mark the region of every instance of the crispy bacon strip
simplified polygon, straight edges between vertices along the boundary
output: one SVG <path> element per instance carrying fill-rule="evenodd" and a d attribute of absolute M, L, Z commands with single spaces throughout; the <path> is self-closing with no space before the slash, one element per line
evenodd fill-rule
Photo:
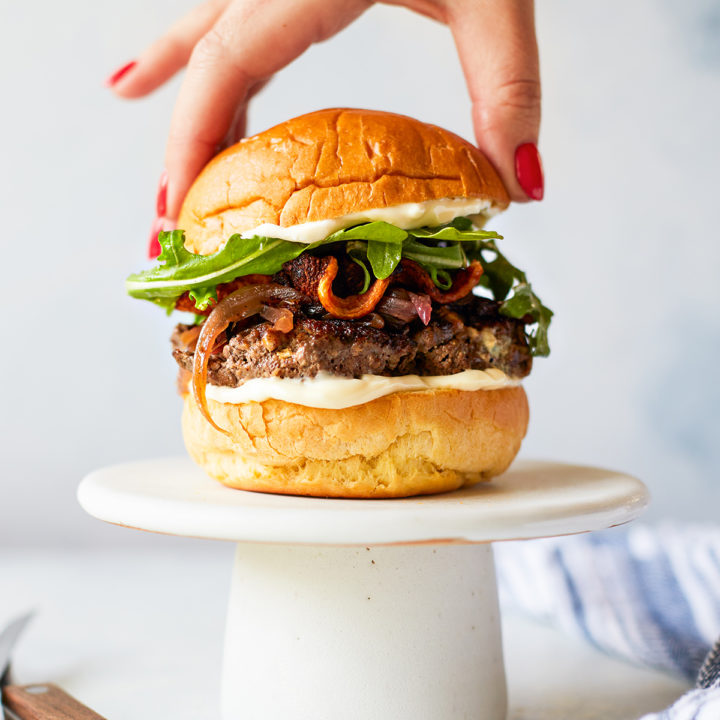
<path fill-rule="evenodd" d="M 468 267 L 457 272 L 450 289 L 446 291 L 440 290 L 433 282 L 427 271 L 414 261 L 407 259 L 401 259 L 400 270 L 393 275 L 393 283 L 404 286 L 409 285 L 420 289 L 428 295 L 433 300 L 439 303 L 449 303 L 454 302 L 468 295 L 477 284 L 484 271 L 479 261 L 473 260 Z"/>
<path fill-rule="evenodd" d="M 331 257 L 317 288 L 318 298 L 325 310 L 335 317 L 342 319 L 355 319 L 367 315 L 373 311 L 382 298 L 390 283 L 390 279 L 377 279 L 365 293 L 341 298 L 334 295 L 332 288 L 333 282 L 338 272 L 338 263 L 336 257 Z"/>
<path fill-rule="evenodd" d="M 272 276 L 268 275 L 254 274 L 250 274 L 241 277 L 229 282 L 218 285 L 217 290 L 218 302 L 245 285 L 263 285 L 272 282 Z M 186 292 L 178 298 L 175 308 L 177 310 L 194 313 L 198 315 L 208 316 L 216 304 L 215 302 L 211 302 L 206 309 L 200 310 L 195 307 L 195 303 L 193 299 L 189 297 L 189 293 Z"/>

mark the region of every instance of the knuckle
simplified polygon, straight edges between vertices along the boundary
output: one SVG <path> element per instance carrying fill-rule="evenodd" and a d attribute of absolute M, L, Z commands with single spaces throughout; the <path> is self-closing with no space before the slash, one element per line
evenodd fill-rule
<path fill-rule="evenodd" d="M 236 76 L 241 82 L 249 83 L 251 79 L 237 52 L 238 44 L 233 42 L 231 37 L 220 27 L 215 26 L 202 36 L 195 46 L 191 55 L 189 64 L 196 70 L 210 70 L 217 71 L 219 67 L 224 72 L 229 72 Z"/>
<path fill-rule="evenodd" d="M 192 52 L 192 45 L 184 38 L 178 35 L 172 33 L 167 35 L 162 39 L 163 49 L 166 53 L 174 57 L 186 57 Z"/>
<path fill-rule="evenodd" d="M 496 103 L 501 106 L 518 111 L 522 111 L 530 113 L 538 113 L 541 101 L 541 86 L 539 80 L 532 78 L 516 78 L 503 83 L 496 87 Z"/>
<path fill-rule="evenodd" d="M 227 54 L 228 50 L 224 37 L 215 26 L 202 36 L 195 46 L 192 53 L 191 60 L 193 63 L 202 65 L 213 64 L 223 60 Z"/>

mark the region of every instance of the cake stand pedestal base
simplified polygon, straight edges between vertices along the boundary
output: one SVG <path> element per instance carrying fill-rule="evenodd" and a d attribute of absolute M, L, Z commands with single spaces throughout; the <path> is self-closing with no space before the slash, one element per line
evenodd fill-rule
<path fill-rule="evenodd" d="M 475 720 L 503 720 L 506 712 L 506 693 L 493 553 L 489 545 L 418 545 L 371 547 L 338 547 L 277 545 L 242 543 L 237 548 L 227 624 L 222 696 L 223 720 L 331 720 L 355 718 L 366 720 L 437 720 L 441 718 L 471 718 Z"/>

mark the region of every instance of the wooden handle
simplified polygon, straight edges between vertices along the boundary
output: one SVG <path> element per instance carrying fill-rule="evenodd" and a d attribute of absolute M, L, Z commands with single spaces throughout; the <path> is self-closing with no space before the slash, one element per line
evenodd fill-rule
<path fill-rule="evenodd" d="M 105 720 L 100 716 L 53 684 L 37 684 L 24 686 L 6 686 L 2 692 L 2 702 L 20 720 Z"/>

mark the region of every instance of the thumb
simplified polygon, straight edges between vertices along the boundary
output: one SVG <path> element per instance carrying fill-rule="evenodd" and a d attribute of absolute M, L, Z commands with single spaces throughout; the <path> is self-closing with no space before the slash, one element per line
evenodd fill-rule
<path fill-rule="evenodd" d="M 541 99 L 538 54 L 534 23 L 533 0 L 463 0 L 452 4 L 448 22 L 453 33 L 471 97 L 474 128 L 478 146 L 489 158 L 499 172 L 512 199 L 516 201 L 541 200 L 544 192 L 544 182 L 540 157 L 537 151 Z"/>

